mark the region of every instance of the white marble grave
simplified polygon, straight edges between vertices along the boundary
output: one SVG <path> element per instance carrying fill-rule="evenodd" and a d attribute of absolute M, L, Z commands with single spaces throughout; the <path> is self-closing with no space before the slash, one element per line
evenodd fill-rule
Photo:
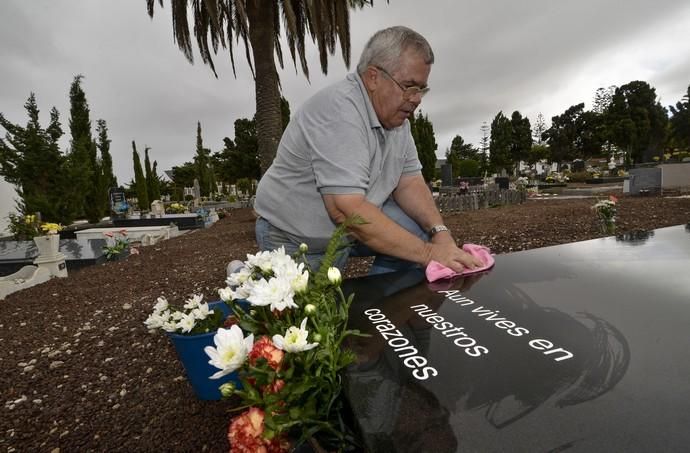
<path fill-rule="evenodd" d="M 169 225 L 155 226 L 142 226 L 122 228 L 118 227 L 94 228 L 87 229 L 75 232 L 78 240 L 105 239 L 105 233 L 111 233 L 117 238 L 122 238 L 119 232 L 125 229 L 126 233 L 125 238 L 132 242 L 139 241 L 144 245 L 152 245 L 160 241 L 175 237 L 180 234 L 178 227 L 173 224 Z"/>

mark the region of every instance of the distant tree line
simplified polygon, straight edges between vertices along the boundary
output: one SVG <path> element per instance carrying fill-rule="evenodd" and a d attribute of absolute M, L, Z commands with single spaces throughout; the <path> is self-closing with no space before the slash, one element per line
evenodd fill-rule
<path fill-rule="evenodd" d="M 539 114 L 534 125 L 517 110 L 509 118 L 500 111 L 492 120 L 488 141 L 485 125 L 482 129 L 483 134 L 482 145 L 478 148 L 464 142 L 460 135 L 455 136 L 446 152 L 446 161 L 451 164 L 455 176 L 477 176 L 481 174 L 505 171 L 512 175 L 520 161 L 530 164 L 543 160 L 557 163 L 606 155 L 614 151 L 623 153 L 627 165 L 663 159 L 664 153 L 675 150 L 688 150 L 690 146 L 690 113 L 688 108 L 690 87 L 681 100 L 667 110 L 658 102 L 655 89 L 644 81 L 633 81 L 620 87 L 599 88 L 594 95 L 592 110 L 585 110 L 584 102 L 571 106 L 561 114 L 552 117 L 550 127 L 546 127 L 543 116 Z"/>

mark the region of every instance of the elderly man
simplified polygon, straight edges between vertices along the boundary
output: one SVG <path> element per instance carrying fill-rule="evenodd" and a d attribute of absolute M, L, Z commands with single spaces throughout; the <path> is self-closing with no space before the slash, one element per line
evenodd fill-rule
<path fill-rule="evenodd" d="M 355 214 L 366 220 L 367 224 L 351 226 L 350 233 L 356 240 L 341 256 L 336 265 L 343 268 L 348 256 L 376 255 L 371 273 L 380 273 L 427 265 L 432 259 L 459 272 L 482 264 L 459 248 L 445 226 L 421 174 L 421 166 L 407 119 L 415 110 L 429 89 L 427 82 L 434 59 L 433 51 L 425 38 L 408 28 L 399 26 L 379 31 L 370 39 L 362 53 L 356 73 L 314 95 L 295 113 L 282 137 L 275 160 L 260 181 L 254 206 L 259 217 L 256 224 L 257 241 L 261 250 L 272 250 L 282 245 L 292 254 L 303 242 L 309 246 L 309 263 L 316 266 L 336 225 Z"/>

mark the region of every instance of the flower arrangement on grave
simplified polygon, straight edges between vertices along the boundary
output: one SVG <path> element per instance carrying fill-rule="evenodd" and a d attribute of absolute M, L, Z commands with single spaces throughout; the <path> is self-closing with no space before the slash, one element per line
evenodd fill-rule
<path fill-rule="evenodd" d="M 214 339 L 214 345 L 205 349 L 211 364 L 219 370 L 210 378 L 217 378 L 236 371 L 242 386 L 229 382 L 219 388 L 225 397 L 236 396 L 242 403 L 234 410 L 242 412 L 231 420 L 227 432 L 232 451 L 285 451 L 315 437 L 321 443 L 337 449 L 353 446 L 354 440 L 342 418 L 343 402 L 339 397 L 342 389 L 340 372 L 355 359 L 355 355 L 342 344 L 347 336 L 361 334 L 347 328 L 348 312 L 353 296 L 346 298 L 340 287 L 342 278 L 338 269 L 332 266 L 348 225 L 362 219 L 351 219 L 336 229 L 317 272 L 312 272 L 304 258 L 308 247 L 303 243 L 294 259 L 281 248 L 248 256 L 243 268 L 227 278 L 228 287 L 219 291 L 221 298 L 229 304 L 233 313 L 229 328 L 220 328 Z"/>
<path fill-rule="evenodd" d="M 165 297 L 158 297 L 157 301 L 153 308 L 153 312 L 147 318 L 144 323 L 150 331 L 162 330 L 169 333 L 174 333 L 184 335 L 193 335 L 211 332 L 216 330 L 223 325 L 225 318 L 221 310 L 211 309 L 207 303 L 202 302 L 204 295 L 196 294 L 185 300 L 183 307 L 177 308 L 171 305 Z"/>
<path fill-rule="evenodd" d="M 600 231 L 605 234 L 615 234 L 616 209 L 617 199 L 615 196 L 611 195 L 607 200 L 599 200 L 591 207 L 596 213 L 599 223 Z"/>
<path fill-rule="evenodd" d="M 186 212 L 186 207 L 180 203 L 174 202 L 167 207 L 166 212 L 170 214 L 181 214 Z"/>
<path fill-rule="evenodd" d="M 122 229 L 117 232 L 108 231 L 103 233 L 106 239 L 106 246 L 102 249 L 107 260 L 113 260 L 129 249 L 130 245 L 127 235 L 126 229 Z"/>
<path fill-rule="evenodd" d="M 48 235 L 55 235 L 64 228 L 61 224 L 49 222 L 41 222 L 38 216 L 34 214 L 27 214 L 23 216 L 19 216 L 13 213 L 8 216 L 10 221 L 9 228 L 16 240 L 30 240 L 34 237 Z"/>
<path fill-rule="evenodd" d="M 529 182 L 527 177 L 525 176 L 519 176 L 515 181 L 515 185 L 517 190 L 525 191 L 527 188 L 528 182 Z"/>

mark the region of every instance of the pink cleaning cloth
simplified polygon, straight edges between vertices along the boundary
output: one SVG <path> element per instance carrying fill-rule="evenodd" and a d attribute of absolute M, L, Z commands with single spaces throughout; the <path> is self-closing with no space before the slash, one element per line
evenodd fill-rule
<path fill-rule="evenodd" d="M 462 275 L 468 275 L 484 271 L 490 268 L 494 265 L 495 261 L 488 248 L 480 245 L 472 244 L 464 244 L 462 249 L 469 254 L 479 259 L 483 264 L 482 266 L 474 269 L 465 269 L 461 272 L 457 272 L 449 268 L 444 265 L 432 260 L 428 265 L 425 272 L 428 281 L 431 282 L 446 278 L 450 278 Z"/>

